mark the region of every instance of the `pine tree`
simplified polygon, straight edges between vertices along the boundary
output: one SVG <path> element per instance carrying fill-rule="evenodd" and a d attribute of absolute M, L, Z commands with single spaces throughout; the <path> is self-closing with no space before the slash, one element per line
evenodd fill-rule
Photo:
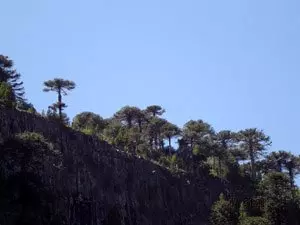
<path fill-rule="evenodd" d="M 25 101 L 24 97 L 25 93 L 24 91 L 23 82 L 20 81 L 21 75 L 14 69 L 13 68 L 13 61 L 6 56 L 2 55 L 0 55 L 0 82 L 3 82 L 9 85 L 12 89 L 15 97 L 15 101 Z"/>

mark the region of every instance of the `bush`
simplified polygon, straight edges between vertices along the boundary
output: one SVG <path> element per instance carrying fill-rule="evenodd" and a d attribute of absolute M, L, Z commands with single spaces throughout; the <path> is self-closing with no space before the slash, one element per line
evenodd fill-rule
<path fill-rule="evenodd" d="M 213 205 L 211 213 L 211 224 L 214 225 L 233 225 L 237 224 L 238 220 L 238 211 L 233 203 L 227 200 L 225 200 L 225 198 L 223 194 L 221 194 L 218 201 Z"/>
<path fill-rule="evenodd" d="M 159 158 L 158 162 L 165 167 L 170 167 L 171 163 L 170 162 L 170 158 L 167 156 L 163 156 L 163 155 Z"/>
<path fill-rule="evenodd" d="M 269 221 L 266 218 L 262 217 L 246 217 L 244 218 L 243 219 L 243 220 L 239 222 L 239 225 L 270 225 Z"/>
<path fill-rule="evenodd" d="M 51 172 L 54 177 L 57 170 L 62 163 L 62 158 L 60 152 L 55 150 L 52 144 L 48 142 L 42 135 L 35 133 L 25 132 L 5 140 L 0 145 L 0 220 L 0 224 L 26 224 L 47 225 L 62 224 L 62 219 L 60 219 L 60 212 L 54 211 L 50 206 L 57 200 L 51 186 L 51 182 L 45 174 Z M 54 219 L 59 219 L 59 221 L 54 221 Z"/>
<path fill-rule="evenodd" d="M 13 108 L 15 106 L 16 98 L 13 91 L 12 87 L 8 85 L 8 84 L 4 82 L 0 82 L 0 106 L 3 106 L 9 108 Z"/>
<path fill-rule="evenodd" d="M 137 153 L 136 151 L 137 155 L 139 155 L 143 157 L 143 158 L 148 159 L 150 156 L 150 150 L 149 152 L 150 146 L 147 144 L 139 144 L 137 147 Z"/>
<path fill-rule="evenodd" d="M 17 104 L 17 108 L 18 110 L 25 111 L 29 113 L 36 114 L 37 112 L 36 110 L 32 104 L 27 102 L 23 100 L 24 101 L 19 101 Z"/>

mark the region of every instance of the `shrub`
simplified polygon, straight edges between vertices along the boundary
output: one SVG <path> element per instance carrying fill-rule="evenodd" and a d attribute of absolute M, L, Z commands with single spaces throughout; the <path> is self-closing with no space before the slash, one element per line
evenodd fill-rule
<path fill-rule="evenodd" d="M 11 86 L 4 82 L 0 82 L 0 106 L 3 106 L 9 108 L 13 108 L 15 104 L 16 100 L 16 98 L 14 94 L 13 90 Z"/>

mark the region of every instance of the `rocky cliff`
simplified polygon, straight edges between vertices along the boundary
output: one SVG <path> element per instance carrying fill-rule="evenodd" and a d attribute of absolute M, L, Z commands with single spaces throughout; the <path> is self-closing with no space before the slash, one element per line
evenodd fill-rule
<path fill-rule="evenodd" d="M 56 203 L 52 207 L 63 212 L 67 224 L 80 225 L 170 225 L 207 224 L 210 207 L 224 189 L 222 182 L 205 174 L 199 175 L 197 179 L 192 174 L 176 175 L 163 168 L 148 161 L 137 157 L 128 155 L 93 137 L 82 134 L 40 117 L 23 112 L 0 109 L 0 130 L 1 138 L 4 139 L 14 134 L 26 131 L 41 133 L 46 138 L 54 143 L 58 143 L 63 153 L 64 163 L 59 172 L 52 170 L 45 170 L 44 177 L 51 183 L 58 194 Z"/>

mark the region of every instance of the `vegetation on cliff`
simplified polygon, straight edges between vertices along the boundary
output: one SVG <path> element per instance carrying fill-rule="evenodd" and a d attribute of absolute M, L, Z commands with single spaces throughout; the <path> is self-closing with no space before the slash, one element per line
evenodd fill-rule
<path fill-rule="evenodd" d="M 49 107 L 47 112 L 38 113 L 31 104 L 24 100 L 23 83 L 19 81 L 20 77 L 12 67 L 13 63 L 8 57 L 0 56 L 0 106 L 37 114 L 50 120 L 54 120 L 77 131 L 94 136 L 109 143 L 120 151 L 152 161 L 173 171 L 181 171 L 201 178 L 199 171 L 207 170 L 210 174 L 230 184 L 230 190 L 220 196 L 212 208 L 210 219 L 211 223 L 216 225 L 235 224 L 258 224 L 262 225 L 295 224 L 300 224 L 300 197 L 298 188 L 295 184 L 295 179 L 300 171 L 300 157 L 286 151 L 270 151 L 271 139 L 264 131 L 256 128 L 249 128 L 237 132 L 226 130 L 216 132 L 210 124 L 200 119 L 187 121 L 185 125 L 181 128 L 164 118 L 165 109 L 158 105 L 152 105 L 142 109 L 135 106 L 124 106 L 110 118 L 104 118 L 95 113 L 85 111 L 76 115 L 70 124 L 68 116 L 62 110 L 68 106 L 62 101 L 62 95 L 75 88 L 74 82 L 57 78 L 44 83 L 45 87 L 44 91 L 55 91 L 58 95 L 58 101 Z M 19 224 L 30 224 L 34 218 L 35 210 L 38 210 L 39 220 L 46 224 L 59 218 L 59 213 L 52 211 L 45 202 L 51 202 L 51 193 L 41 181 L 38 174 L 44 169 L 44 158 L 46 153 L 48 163 L 58 166 L 57 161 L 61 160 L 61 155 L 45 140 L 39 135 L 26 133 L 9 140 L 4 140 L 1 144 L 1 158 L 0 162 L 1 174 L 1 221 L 8 221 L 17 208 Z M 11 200 L 14 193 L 23 196 L 22 191 L 31 191 L 26 187 L 30 184 L 34 190 L 38 190 L 37 196 L 31 196 L 38 201 L 37 205 L 24 206 L 26 200 L 18 200 L 12 204 Z M 23 174 L 16 185 L 16 177 L 20 177 Z M 10 221 L 3 224 L 15 224 Z"/>
<path fill-rule="evenodd" d="M 25 132 L 12 137 L 0 143 L 0 220 L 1 224 L 20 224 L 24 225 L 35 224 L 61 224 L 62 220 L 60 214 L 53 207 L 56 195 L 50 184 L 45 182 L 42 177 L 46 170 L 53 169 L 57 171 L 62 163 L 62 156 L 59 150 L 55 149 L 53 144 L 49 143 L 44 137 L 38 134 Z"/>

